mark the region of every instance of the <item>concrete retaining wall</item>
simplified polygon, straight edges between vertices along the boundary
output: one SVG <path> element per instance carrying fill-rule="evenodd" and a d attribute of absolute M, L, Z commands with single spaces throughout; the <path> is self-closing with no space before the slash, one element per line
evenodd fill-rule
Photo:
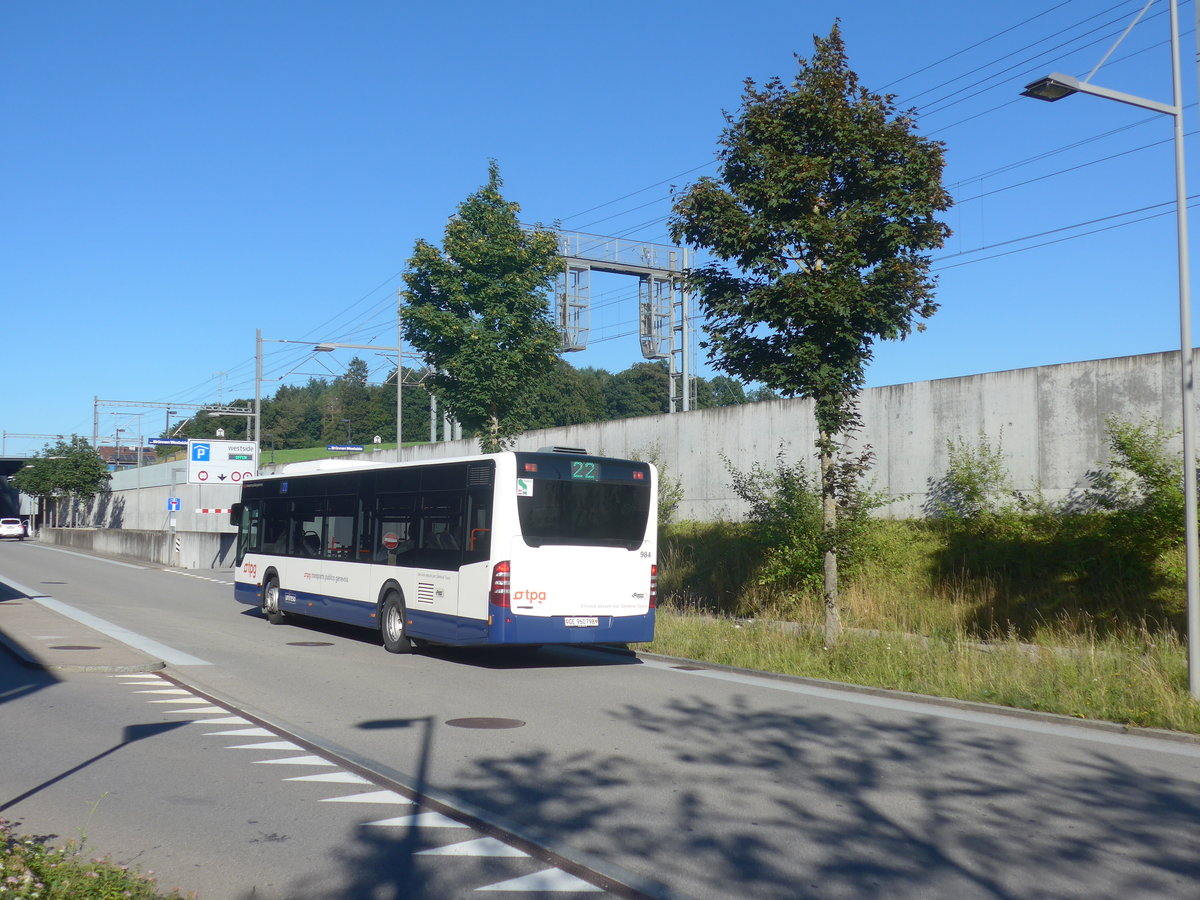
<path fill-rule="evenodd" d="M 1014 487 L 1027 492 L 1039 488 L 1049 500 L 1066 498 L 1086 484 L 1087 473 L 1107 461 L 1106 417 L 1134 422 L 1149 419 L 1178 430 L 1182 421 L 1177 351 L 1024 369 L 869 389 L 860 397 L 863 428 L 857 443 L 873 447 L 875 487 L 894 500 L 882 513 L 893 516 L 920 516 L 933 485 L 946 473 L 949 440 L 975 442 L 981 433 L 1001 445 Z M 528 432 L 517 440 L 516 449 L 531 450 L 554 445 L 575 446 L 612 456 L 652 457 L 664 464 L 668 478 L 680 480 L 684 496 L 677 517 L 702 521 L 739 517 L 744 510 L 730 489 L 725 459 L 742 471 L 756 464 L 771 467 L 780 452 L 815 466 L 813 450 L 816 434 L 811 401 L 781 400 L 769 402 Z M 175 525 L 181 535 L 199 536 L 183 557 L 200 565 L 223 558 L 232 532 L 226 516 L 197 510 L 230 507 L 239 494 L 236 485 L 185 486 L 182 462 L 116 473 L 111 491 L 76 512 L 77 521 L 100 528 L 165 533 L 168 527 L 167 497 L 182 498 Z M 477 441 L 466 440 L 404 448 L 403 460 L 429 460 L 478 452 Z M 347 456 L 383 462 L 396 461 L 395 449 Z"/>
<path fill-rule="evenodd" d="M 225 568 L 233 565 L 236 535 L 195 532 L 178 532 L 179 552 L 175 553 L 169 534 L 165 532 L 98 528 L 42 528 L 38 537 L 43 543 L 102 553 L 156 564 L 189 568 Z"/>
<path fill-rule="evenodd" d="M 973 443 L 984 433 L 993 445 L 1000 442 L 1015 490 L 1041 490 L 1048 500 L 1065 499 L 1087 484 L 1087 473 L 1107 461 L 1106 418 L 1135 422 L 1150 419 L 1175 430 L 1182 424 L 1178 353 L 1164 352 L 881 387 L 864 391 L 859 403 L 864 427 L 852 448 L 870 445 L 875 452 L 874 485 L 893 500 L 881 514 L 898 517 L 920 516 L 934 484 L 946 474 L 949 441 L 960 439 Z M 654 456 L 665 463 L 668 477 L 680 479 L 684 494 L 677 517 L 702 521 L 739 517 L 744 509 L 731 490 L 724 458 L 742 471 L 756 464 L 772 467 L 779 452 L 815 467 L 816 428 L 810 400 L 776 401 L 530 432 L 517 440 L 518 450 L 565 444 L 613 456 Z M 476 451 L 476 442 L 462 441 L 405 449 L 405 459 L 427 459 Z"/>

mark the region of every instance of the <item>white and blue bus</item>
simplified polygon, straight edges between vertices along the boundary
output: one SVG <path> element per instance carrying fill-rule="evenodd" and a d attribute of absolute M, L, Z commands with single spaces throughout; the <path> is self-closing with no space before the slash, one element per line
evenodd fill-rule
<path fill-rule="evenodd" d="M 246 481 L 231 517 L 238 527 L 234 598 L 260 609 L 273 625 L 295 616 L 310 616 L 379 629 L 386 650 L 402 654 L 424 645 L 524 645 L 646 642 L 653 639 L 656 610 L 657 472 L 649 463 L 593 456 L 568 448 L 550 448 L 537 452 L 509 452 L 420 463 L 378 464 L 340 460 L 295 464 L 282 473 Z"/>

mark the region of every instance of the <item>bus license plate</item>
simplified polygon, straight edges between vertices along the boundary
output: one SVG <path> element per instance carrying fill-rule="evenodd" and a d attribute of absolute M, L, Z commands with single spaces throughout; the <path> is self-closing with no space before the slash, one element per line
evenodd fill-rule
<path fill-rule="evenodd" d="M 599 623 L 598 617 L 565 617 L 565 623 L 566 627 L 597 627 Z"/>

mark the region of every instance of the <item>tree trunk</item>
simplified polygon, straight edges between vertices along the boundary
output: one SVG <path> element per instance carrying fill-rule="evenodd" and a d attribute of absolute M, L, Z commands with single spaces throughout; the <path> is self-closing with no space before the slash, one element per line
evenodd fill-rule
<path fill-rule="evenodd" d="M 833 444 L 831 436 L 822 432 L 820 436 L 820 458 L 822 497 L 822 528 L 825 545 L 823 556 L 825 618 L 824 623 L 824 644 L 827 648 L 836 645 L 840 637 L 841 629 L 838 582 L 838 565 L 837 552 L 834 536 L 837 526 L 837 511 L 833 462 Z"/>
<path fill-rule="evenodd" d="M 481 441 L 481 450 L 485 453 L 493 453 L 498 452 L 503 449 L 499 436 L 500 425 L 498 417 L 493 413 L 488 420 L 486 438 Z"/>

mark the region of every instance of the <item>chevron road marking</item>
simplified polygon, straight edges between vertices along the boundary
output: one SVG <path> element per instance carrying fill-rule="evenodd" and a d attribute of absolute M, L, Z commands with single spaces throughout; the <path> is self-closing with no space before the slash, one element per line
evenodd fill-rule
<path fill-rule="evenodd" d="M 145 696 L 146 702 L 160 705 L 160 713 L 199 716 L 190 723 L 208 726 L 235 726 L 226 730 L 205 732 L 206 737 L 279 738 L 280 734 L 216 705 L 194 706 L 190 704 L 211 702 L 162 676 L 138 674 L 111 676 L 123 679 L 122 685 L 131 688 L 154 688 L 133 691 Z M 477 888 L 475 892 L 499 892 L 533 894 L 556 893 L 606 893 L 602 888 L 555 867 Z M 416 852 L 418 856 L 435 857 L 532 859 L 529 854 L 494 837 L 482 836 Z M 289 740 L 275 740 L 234 745 L 225 749 L 299 752 L 304 755 L 253 760 L 254 764 L 337 768 L 337 764 L 318 755 L 305 753 L 304 748 Z M 469 833 L 474 828 L 439 812 L 419 811 L 410 814 L 361 823 L 371 827 L 419 829 L 466 829 Z M 321 799 L 317 802 L 417 807 L 417 803 L 395 791 L 385 789 Z M 349 771 L 337 770 L 307 775 L 287 777 L 283 781 L 354 785 L 373 785 L 369 779 Z M 173 706 L 189 706 L 184 710 Z"/>

